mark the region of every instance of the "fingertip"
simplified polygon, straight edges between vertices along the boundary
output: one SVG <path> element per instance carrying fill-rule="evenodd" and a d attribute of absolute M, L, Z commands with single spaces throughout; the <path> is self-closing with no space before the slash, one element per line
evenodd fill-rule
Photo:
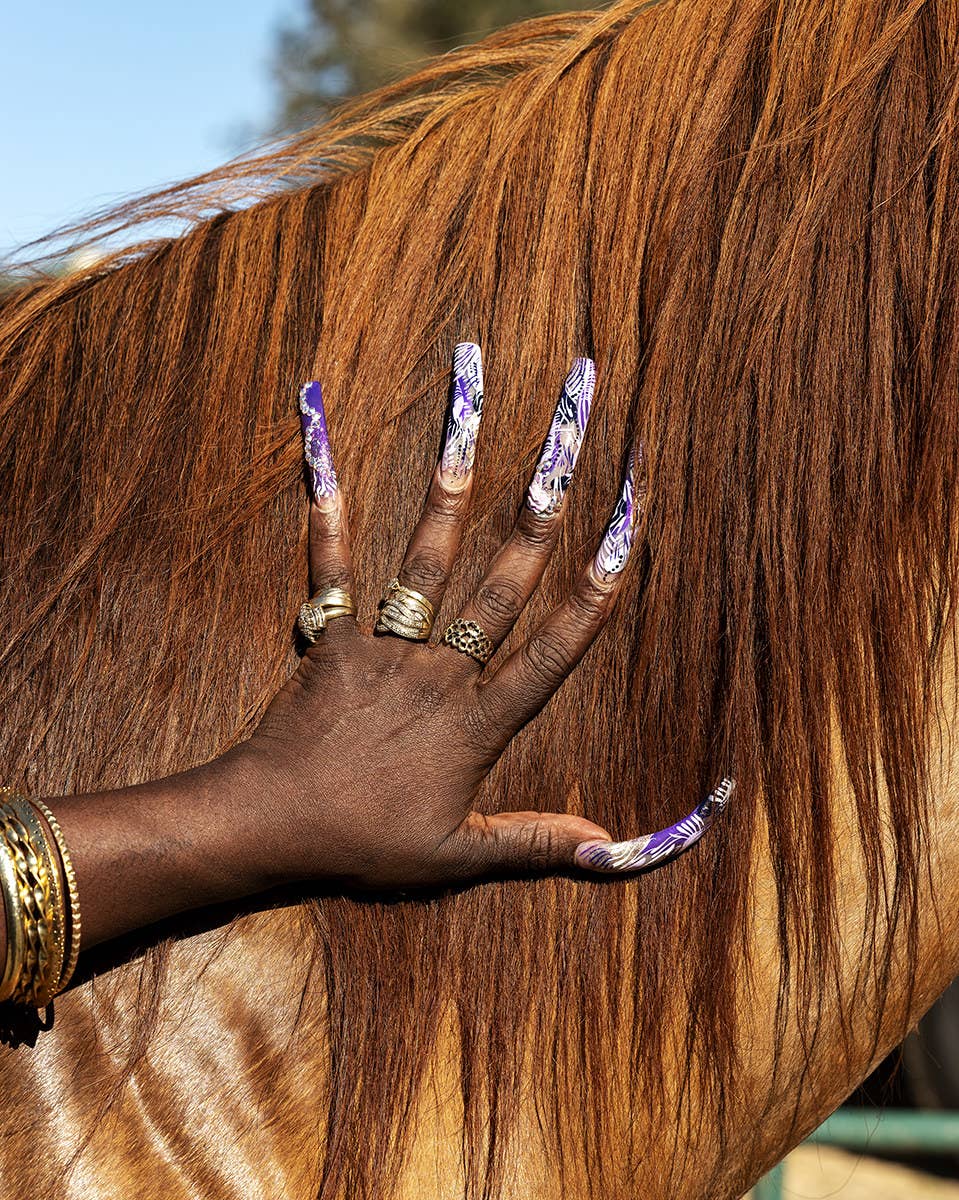
<path fill-rule="evenodd" d="M 612 869 L 609 848 L 612 844 L 612 838 L 607 836 L 601 839 L 595 838 L 581 842 L 576 847 L 574 853 L 574 864 L 584 870 L 597 871 L 608 871 Z"/>
<path fill-rule="evenodd" d="M 302 385 L 299 394 L 299 407 L 305 459 L 309 470 L 312 497 L 318 504 L 329 503 L 338 491 L 337 477 L 333 462 L 321 385 L 319 381 L 313 380 Z"/>
<path fill-rule="evenodd" d="M 478 431 L 482 412 L 484 392 L 482 358 L 479 345 L 469 342 L 460 342 L 453 349 L 452 382 L 440 468 L 444 478 L 444 485 L 449 487 L 450 481 L 461 481 L 469 477 L 473 469 Z"/>

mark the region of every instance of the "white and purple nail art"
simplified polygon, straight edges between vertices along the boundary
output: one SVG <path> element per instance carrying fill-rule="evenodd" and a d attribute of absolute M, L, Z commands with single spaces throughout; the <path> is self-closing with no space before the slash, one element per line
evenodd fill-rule
<path fill-rule="evenodd" d="M 666 864 L 690 848 L 708 831 L 716 816 L 722 813 L 735 793 L 736 785 L 732 778 L 724 778 L 717 788 L 686 817 L 658 832 L 621 842 L 587 841 L 576 848 L 575 857 L 577 865 L 587 870 L 609 873 L 626 873 Z"/>
<path fill-rule="evenodd" d="M 331 501 L 337 491 L 337 478 L 333 464 L 320 382 L 313 381 L 303 385 L 299 394 L 299 406 L 304 443 L 304 454 L 310 470 L 314 498 L 320 503 Z"/>
<path fill-rule="evenodd" d="M 631 453 L 621 492 L 593 563 L 593 571 L 600 580 L 607 582 L 623 570 L 631 550 L 637 515 L 641 511 L 645 497 L 645 463 L 643 447 L 641 442 Z"/>
<path fill-rule="evenodd" d="M 582 445 L 591 407 L 595 384 L 595 365 L 589 358 L 577 358 L 565 381 L 559 403 L 554 414 L 527 497 L 527 506 L 539 515 L 549 515 L 558 511 L 571 481 L 573 470 Z"/>
<path fill-rule="evenodd" d="M 453 364 L 453 378 L 444 444 L 440 465 L 441 473 L 447 483 L 462 483 L 473 469 L 477 436 L 483 404 L 483 377 L 480 347 L 473 343 L 459 343 L 454 347 Z"/>

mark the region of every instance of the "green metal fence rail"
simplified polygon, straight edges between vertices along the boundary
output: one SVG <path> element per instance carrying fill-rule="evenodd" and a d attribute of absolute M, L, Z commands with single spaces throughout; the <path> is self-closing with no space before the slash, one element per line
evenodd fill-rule
<path fill-rule="evenodd" d="M 959 1112 L 918 1111 L 890 1109 L 846 1108 L 838 1110 L 810 1135 L 806 1142 L 838 1146 L 849 1150 L 921 1153 L 959 1153 Z M 752 1193 L 753 1200 L 782 1200 L 785 1171 L 781 1162 L 755 1186 Z"/>

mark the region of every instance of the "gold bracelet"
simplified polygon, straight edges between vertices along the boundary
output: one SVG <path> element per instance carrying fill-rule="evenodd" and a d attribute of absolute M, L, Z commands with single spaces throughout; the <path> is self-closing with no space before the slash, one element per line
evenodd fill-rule
<path fill-rule="evenodd" d="M 0 829 L 12 854 L 22 909 L 21 925 L 24 933 L 25 951 L 23 966 L 11 999 L 19 1003 L 33 1003 L 37 985 L 44 979 L 49 968 L 49 952 L 53 919 L 49 878 L 45 864 L 35 848 L 28 832 L 9 805 L 0 803 Z"/>
<path fill-rule="evenodd" d="M 13 853 L 0 831 L 0 887 L 2 891 L 5 913 L 6 939 L 6 956 L 0 981 L 0 1001 L 5 1001 L 11 997 L 19 981 L 23 968 L 25 956 L 25 945 L 23 925 L 23 914 Z"/>
<path fill-rule="evenodd" d="M 34 1003 L 40 1008 L 45 1008 L 59 989 L 64 964 L 66 944 L 66 915 L 59 865 L 46 833 L 35 809 L 28 798 L 4 788 L 6 795 L 6 806 L 14 811 L 30 836 L 36 851 L 40 851 L 50 884 L 52 924 L 48 931 L 47 945 L 48 957 L 46 971 L 37 978 L 33 990 Z"/>
<path fill-rule="evenodd" d="M 58 848 L 68 892 L 70 940 L 60 978 L 56 986 L 56 993 L 62 992 L 70 982 L 77 964 L 81 942 L 81 917 L 79 896 L 76 875 L 61 827 L 53 812 L 39 798 L 31 801 L 45 818 L 52 832 Z"/>

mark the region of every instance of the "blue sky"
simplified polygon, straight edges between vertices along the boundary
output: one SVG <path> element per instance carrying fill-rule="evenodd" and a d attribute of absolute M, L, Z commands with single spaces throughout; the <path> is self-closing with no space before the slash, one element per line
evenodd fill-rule
<path fill-rule="evenodd" d="M 230 158 L 269 123 L 276 101 L 268 67 L 274 31 L 283 20 L 299 16 L 302 0 L 164 0 L 156 5 L 133 0 L 35 0 L 4 7 L 0 50 L 0 164 L 0 257 L 24 242 L 119 197 L 191 175 Z"/>

